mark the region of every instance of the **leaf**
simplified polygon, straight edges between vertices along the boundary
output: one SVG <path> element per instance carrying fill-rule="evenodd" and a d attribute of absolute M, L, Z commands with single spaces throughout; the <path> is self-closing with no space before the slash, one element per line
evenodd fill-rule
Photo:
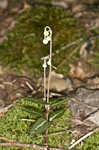
<path fill-rule="evenodd" d="M 29 98 L 25 98 L 25 100 L 30 101 L 37 104 L 45 105 L 46 103 L 42 100 L 44 99 L 37 99 Z"/>
<path fill-rule="evenodd" d="M 36 134 L 44 133 L 48 128 L 50 125 L 50 124 L 47 120 L 43 118 L 39 118 L 33 125 L 32 130 L 31 128 L 31 133 L 35 135 Z"/>
<path fill-rule="evenodd" d="M 49 120 L 50 121 L 52 121 L 57 118 L 63 115 L 65 110 L 59 110 L 54 112 L 50 115 Z"/>
<path fill-rule="evenodd" d="M 25 106 L 24 105 L 23 110 L 27 112 L 35 115 L 39 117 L 42 116 L 44 116 L 44 112 L 39 109 L 36 108 L 31 106 Z"/>
<path fill-rule="evenodd" d="M 67 99 L 62 99 L 64 100 L 59 100 L 54 103 L 53 103 L 49 106 L 53 107 L 60 106 L 65 103 Z"/>

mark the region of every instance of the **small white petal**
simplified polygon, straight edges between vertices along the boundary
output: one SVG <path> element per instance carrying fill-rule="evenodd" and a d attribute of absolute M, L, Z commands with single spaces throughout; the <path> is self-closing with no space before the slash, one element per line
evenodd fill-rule
<path fill-rule="evenodd" d="M 47 66 L 45 62 L 43 65 L 43 68 L 46 68 Z"/>
<path fill-rule="evenodd" d="M 51 37 L 49 36 L 46 38 L 49 42 L 51 39 Z"/>
<path fill-rule="evenodd" d="M 48 40 L 46 39 L 44 39 L 43 42 L 43 44 L 46 44 L 44 45 L 48 44 Z"/>
<path fill-rule="evenodd" d="M 45 30 L 44 33 L 45 36 L 48 36 L 49 34 L 49 32 Z"/>
<path fill-rule="evenodd" d="M 50 67 L 51 64 L 51 60 L 49 58 L 49 61 L 47 63 Z"/>

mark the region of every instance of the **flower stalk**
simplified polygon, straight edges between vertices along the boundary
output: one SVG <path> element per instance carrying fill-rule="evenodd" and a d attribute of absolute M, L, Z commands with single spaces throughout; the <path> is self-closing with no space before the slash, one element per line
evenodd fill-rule
<path fill-rule="evenodd" d="M 43 66 L 44 70 L 44 96 L 43 100 L 46 101 L 46 70 L 47 66 L 46 57 L 44 57 L 44 62 Z"/>
<path fill-rule="evenodd" d="M 52 31 L 50 27 L 48 26 L 46 26 L 44 30 L 44 37 L 43 44 L 46 44 L 44 45 L 48 44 L 49 41 L 50 43 L 50 53 L 49 57 L 44 57 L 44 62 L 43 66 L 44 70 L 44 99 L 46 100 L 47 104 L 46 106 L 45 104 L 46 116 L 45 114 L 46 120 L 49 120 L 49 115 L 50 107 L 49 103 L 50 91 L 50 82 L 51 78 L 52 64 Z M 46 72 L 47 64 L 49 66 L 49 70 L 48 81 L 48 86 L 46 87 Z M 45 141 L 48 148 L 48 128 L 46 131 L 46 137 Z M 46 89 L 47 87 L 47 95 L 46 93 Z"/>

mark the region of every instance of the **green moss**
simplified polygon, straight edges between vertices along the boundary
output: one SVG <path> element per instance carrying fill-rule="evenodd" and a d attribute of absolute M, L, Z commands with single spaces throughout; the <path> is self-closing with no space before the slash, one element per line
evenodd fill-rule
<path fill-rule="evenodd" d="M 27 118 L 34 119 L 33 114 L 27 112 L 23 110 L 23 106 L 34 107 L 34 104 L 30 101 L 28 99 L 24 99 L 17 103 L 14 107 L 10 109 L 6 115 L 4 117 L 0 118 L 0 136 L 3 136 L 16 141 L 26 143 L 31 143 L 44 144 L 44 140 L 45 142 L 43 135 L 41 138 L 41 135 L 35 136 L 30 136 L 30 129 L 32 124 L 33 124 L 32 122 L 24 121 L 21 119 Z M 67 121 L 65 116 L 66 116 L 70 117 L 70 114 L 69 110 L 66 110 L 63 116 L 58 119 L 56 119 L 52 126 L 49 130 L 49 133 L 58 132 L 69 127 L 70 125 L 69 121 Z M 68 132 L 67 134 L 64 130 L 63 134 L 66 136 L 61 135 L 61 134 L 58 136 L 49 136 L 49 144 L 52 146 L 58 146 L 58 145 L 61 141 L 64 145 L 65 140 L 67 138 Z M 53 127 L 56 126 L 56 128 Z M 10 147 L 9 150 L 11 150 Z M 6 149 L 5 147 L 4 149 Z M 35 106 L 36 108 L 36 105 Z M 69 137 L 68 138 L 69 140 Z M 1 147 L 0 149 L 1 150 Z"/>
<path fill-rule="evenodd" d="M 50 7 L 46 8 L 42 6 L 41 6 L 33 8 L 29 9 L 21 14 L 17 21 L 16 25 L 13 31 L 8 33 L 8 39 L 1 44 L 0 45 L 0 62 L 1 64 L 9 66 L 15 71 L 15 70 L 19 72 L 23 69 L 25 68 L 29 68 L 28 70 L 33 73 L 34 72 L 38 72 L 39 74 L 42 70 L 41 63 L 42 63 L 40 58 L 46 55 L 48 55 L 49 51 L 49 46 L 45 46 L 42 44 L 43 36 L 43 31 L 45 26 L 48 25 L 52 28 L 53 32 L 53 52 L 54 52 L 59 49 L 61 58 L 57 55 L 53 58 L 53 62 L 56 66 L 63 60 L 65 55 L 66 55 L 71 52 L 68 50 L 61 52 L 62 47 L 71 42 L 79 38 L 79 30 L 77 22 L 76 22 L 71 13 L 72 12 L 66 11 L 61 10 L 63 9 Z"/>

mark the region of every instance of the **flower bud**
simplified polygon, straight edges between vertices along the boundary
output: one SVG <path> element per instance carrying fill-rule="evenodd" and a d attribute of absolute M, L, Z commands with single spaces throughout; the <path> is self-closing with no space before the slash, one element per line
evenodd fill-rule
<path fill-rule="evenodd" d="M 49 61 L 47 63 L 50 67 L 51 64 L 51 60 L 49 58 Z"/>
<path fill-rule="evenodd" d="M 46 68 L 47 66 L 47 64 L 45 62 L 43 65 L 43 68 Z"/>
<path fill-rule="evenodd" d="M 43 42 L 43 44 L 47 45 L 48 44 L 48 40 L 46 39 L 44 39 Z"/>
<path fill-rule="evenodd" d="M 49 34 L 49 32 L 45 30 L 44 32 L 44 36 L 46 36 L 46 38 Z"/>
<path fill-rule="evenodd" d="M 49 42 L 51 39 L 51 37 L 49 36 L 45 39 Z"/>

